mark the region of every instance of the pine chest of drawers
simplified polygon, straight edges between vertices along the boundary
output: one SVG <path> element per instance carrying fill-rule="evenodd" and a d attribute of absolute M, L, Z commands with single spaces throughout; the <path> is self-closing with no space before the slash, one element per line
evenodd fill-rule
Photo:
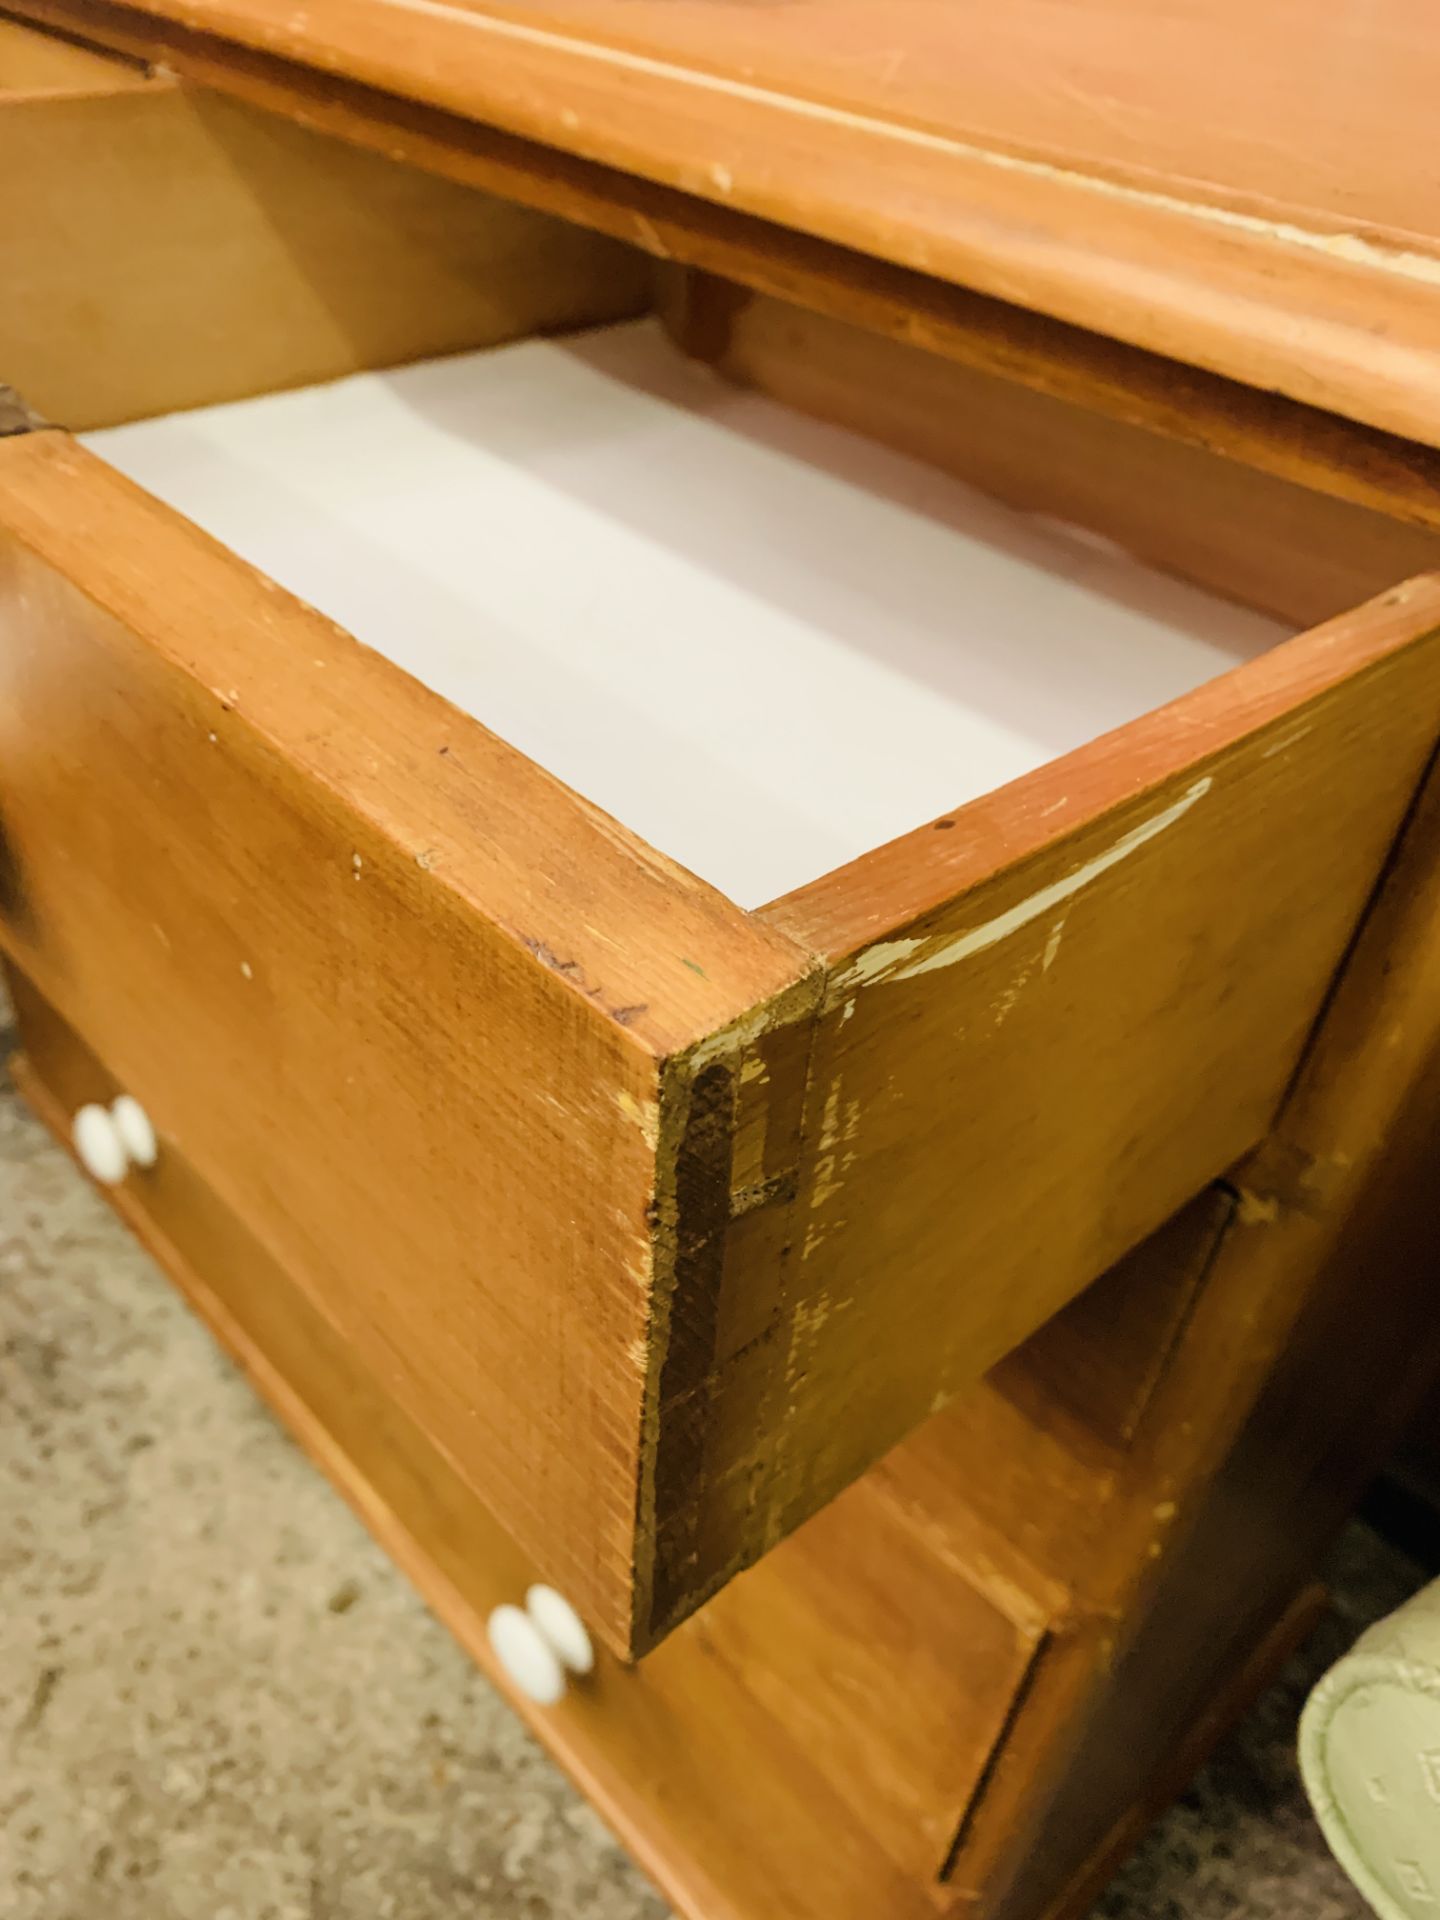
<path fill-rule="evenodd" d="M 36 1099 L 84 1158 L 463 1633 L 535 1579 L 559 1591 L 605 1651 L 562 1708 L 560 1745 L 675 1892 L 699 1910 L 854 1912 L 932 1908 L 943 1886 L 1041 1911 L 964 1852 L 992 1804 L 996 1859 L 1036 1814 L 1002 1810 L 1043 1727 L 1056 1764 L 1099 1699 L 1112 1638 L 1184 1504 L 1210 1498 L 1328 1266 L 1312 1247 L 1256 1280 L 1295 1212 L 1325 1222 L 1331 1186 L 1370 1194 L 1411 1085 L 1386 1079 L 1342 1121 L 1324 1078 L 1388 1032 L 1408 924 L 1440 694 L 1440 595 L 1423 492 L 1436 457 L 1366 427 L 1179 368 L 989 301 L 704 210 L 677 243 L 659 188 L 396 99 L 200 33 L 86 7 L 92 35 L 216 82 L 216 89 L 10 27 L 0 149 L 45 186 L 0 215 L 21 292 L 0 324 L 0 678 L 0 917 Z M 744 1810 L 772 1718 L 802 1757 L 782 1827 L 861 1825 L 818 1879 L 813 1835 L 776 1862 L 719 1873 L 699 1807 L 710 1790 Z M 677 1791 L 699 1838 L 658 1838 L 644 1780 L 704 1724 L 712 1766 Z M 1256 1647 L 1283 1642 L 1301 1543 L 1254 1589 Z M 1096 1787 L 1094 1835 L 1053 1876 L 1070 1886 L 1137 1792 Z M 1243 1300 L 1255 1344 L 1218 1359 Z M 887 1686 L 910 1704 L 874 1754 Z"/>

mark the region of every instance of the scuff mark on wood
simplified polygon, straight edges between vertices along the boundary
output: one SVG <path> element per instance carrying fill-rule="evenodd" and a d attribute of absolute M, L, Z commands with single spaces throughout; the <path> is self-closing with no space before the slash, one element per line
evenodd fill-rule
<path fill-rule="evenodd" d="M 520 938 L 523 945 L 545 965 L 569 980 L 578 984 L 584 978 L 582 970 L 575 961 L 564 959 L 543 941 L 521 933 Z"/>
<path fill-rule="evenodd" d="M 767 1206 L 788 1203 L 795 1199 L 798 1187 L 798 1173 L 793 1169 L 768 1180 L 757 1182 L 736 1191 L 731 1196 L 730 1211 L 733 1219 Z"/>
<path fill-rule="evenodd" d="M 1311 724 L 1305 723 L 1285 731 L 1265 749 L 1262 757 L 1268 760 L 1286 752 L 1298 744 L 1313 730 Z"/>
<path fill-rule="evenodd" d="M 642 1020 L 649 1010 L 649 1003 L 635 1003 L 613 1008 L 604 1001 L 602 987 L 591 982 L 579 962 L 560 955 L 544 941 L 521 932 L 518 937 L 522 945 L 547 967 L 569 983 L 599 1007 L 601 1011 L 622 1027 L 630 1027 Z"/>
<path fill-rule="evenodd" d="M 1189 787 L 1174 803 L 1128 831 L 1106 849 L 1015 905 L 978 926 L 952 934 L 921 936 L 877 943 L 833 976 L 828 997 L 833 1000 L 859 986 L 891 984 L 955 965 L 973 954 L 992 947 L 1071 898 L 1175 824 L 1211 790 L 1213 779 L 1206 775 Z"/>
<path fill-rule="evenodd" d="M 1067 917 L 1063 913 L 1053 925 L 1045 947 L 1042 962 L 1042 973 L 1048 973 L 1060 949 Z"/>
<path fill-rule="evenodd" d="M 640 1102 L 626 1089 L 621 1087 L 616 1094 L 617 1106 L 637 1126 L 648 1145 L 653 1149 L 658 1138 L 659 1128 L 659 1105 L 653 1100 Z"/>

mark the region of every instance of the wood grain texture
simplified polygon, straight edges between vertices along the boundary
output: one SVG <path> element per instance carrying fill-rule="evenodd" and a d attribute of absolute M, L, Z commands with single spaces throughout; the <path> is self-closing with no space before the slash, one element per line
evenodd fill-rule
<path fill-rule="evenodd" d="M 1197 1303 L 1108 1503 L 1089 1581 L 1120 1626 L 1103 1664 L 1045 1705 L 1060 1724 L 1016 1744 L 996 1771 L 991 1806 L 954 1871 L 957 1887 L 983 1888 L 986 1920 L 1057 1920 L 1078 1910 L 1056 1887 L 1069 1861 L 1079 1893 L 1094 1892 L 1136 1830 L 1120 1805 L 1138 1776 L 1164 1767 L 1232 1670 L 1287 1608 L 1440 1369 L 1433 1277 L 1440 1268 L 1440 1226 L 1431 1199 L 1440 1087 L 1440 787 L 1432 767 L 1272 1133 L 1231 1178 L 1238 1201 Z M 1033 1819 L 1046 1836 L 1045 1858 L 1024 1843 L 1023 1823 Z"/>
<path fill-rule="evenodd" d="M 1033 1605 L 1019 1624 L 963 1572 L 967 1522 L 960 1462 L 907 1488 L 902 1454 L 880 1484 L 857 1487 L 633 1670 L 600 1653 L 597 1674 L 548 1711 L 515 1694 L 493 1661 L 483 1627 L 490 1607 L 522 1595 L 536 1569 L 308 1301 L 175 1151 L 166 1151 L 155 1169 L 107 1195 L 466 1646 L 678 1905 L 705 1920 L 868 1920 L 877 1910 L 917 1920 L 946 1904 L 937 1881 L 959 1813 L 1001 1730 L 1038 1642 L 1041 1617 Z M 63 1137 L 65 1116 L 84 1100 L 112 1098 L 119 1085 L 22 975 L 12 975 L 25 1050 L 19 1076 L 30 1101 Z M 894 1712 L 902 1672 L 908 1711 Z"/>
<path fill-rule="evenodd" d="M 764 916 L 830 961 L 811 1054 L 791 1256 L 782 1287 L 788 1394 L 766 1454 L 778 1531 L 900 1438 L 916 1415 L 986 1369 L 1261 1137 L 1271 1121 L 1435 743 L 1440 583 L 1422 579 L 1303 637 L 1151 715 L 780 902 Z"/>
<path fill-rule="evenodd" d="M 1417 573 L 1440 566 L 1440 533 L 1342 499 L 1144 424 L 819 313 L 691 271 L 675 269 L 670 274 L 660 308 L 679 344 L 735 381 L 928 462 L 1023 510 L 1085 528 L 1165 571 L 1300 627 L 1319 624 Z"/>
<path fill-rule="evenodd" d="M 1319 23 L 1294 0 L 1159 14 L 1135 0 L 1096 23 L 1082 10 L 1066 28 L 1037 0 L 1010 9 L 1001 24 L 977 7 L 839 0 L 803 10 L 585 0 L 544 8 L 398 6 L 385 0 L 321 0 L 299 12 L 281 0 L 152 0 L 152 16 L 492 125 L 506 132 L 1013 302 L 1432 445 L 1440 441 L 1440 389 L 1433 352 L 1440 327 L 1440 211 L 1432 181 L 1410 158 L 1426 127 L 1437 62 L 1422 0 L 1400 0 Z M 75 0 L 61 10 L 40 0 L 44 18 L 93 19 Z"/>
<path fill-rule="evenodd" d="M 1132 1443 L 1184 1335 L 1235 1204 L 1229 1190 L 1217 1184 L 1207 1188 L 1097 1281 L 1089 1286 L 992 1371 L 989 1384 L 1036 1420 L 1054 1424 L 1063 1416 L 1073 1417 L 1105 1443 L 1124 1449 Z"/>
<path fill-rule="evenodd" d="M 6 262 L 7 297 L 0 315 L 0 375 L 47 415 L 77 430 L 334 378 L 352 371 L 637 313 L 649 300 L 644 259 L 611 240 L 397 164 L 225 99 L 159 78 L 138 86 L 131 66 L 76 51 L 115 82 L 0 99 L 0 177 L 28 184 L 0 200 L 0 247 Z"/>
<path fill-rule="evenodd" d="M 1230 204 L 1327 217 L 1336 230 L 1436 235 L 1435 188 L 1411 166 L 1406 133 L 1422 122 L 1440 67 L 1427 13 L 1417 0 L 1387 0 L 1360 20 L 1316 19 L 1295 0 L 1271 0 L 1244 12 L 1235 0 L 1172 11 L 1159 19 L 1137 0 L 1123 0 L 1102 15 L 1055 16 L 1037 0 L 1022 0 L 998 21 L 971 2 L 938 10 L 919 0 L 826 0 L 802 17 L 777 9 L 726 9 L 671 0 L 481 0 L 469 10 L 496 22 L 496 44 L 504 44 L 506 22 L 589 44 L 597 61 L 671 61 L 687 75 L 772 91 L 817 108 L 815 135 L 824 140 L 824 108 L 893 126 L 970 137 L 1159 189 L 1159 176 L 1184 177 L 1196 198 L 1209 189 Z M 1338 148 L 1357 149 L 1350 176 L 1339 182 L 1326 157 Z M 1231 55 L 1242 31 L 1254 61 L 1237 77 Z"/>
<path fill-rule="evenodd" d="M 1187 1630 L 1208 1647 L 1232 1624 L 1238 1597 L 1229 1583 L 1195 1578 L 1164 1554 L 1178 1501 L 1200 1492 L 1273 1351 L 1266 1340 L 1247 1346 L 1243 1266 L 1207 1301 L 1171 1359 L 1148 1430 L 1127 1453 L 1087 1462 L 1067 1418 L 1020 1418 L 1008 1397 L 986 1386 L 939 1417 L 634 1671 L 601 1656 L 597 1674 L 552 1711 L 510 1698 L 682 1913 L 696 1920 L 818 1920 L 823 1916 L 967 1914 L 1079 1913 L 1120 1842 L 1133 1838 L 1282 1659 L 1315 1610 L 1308 1591 L 1249 1636 L 1215 1688 Z M 483 1625 L 488 1608 L 523 1591 L 534 1566 L 177 1152 L 108 1196 L 498 1687 Z M 1117 1600 L 1140 1580 L 1160 1589 L 1136 1613 L 1162 1626 L 1165 1674 L 1126 1668 L 1121 1706 L 1133 1716 L 1129 1741 L 1100 1756 L 1120 1774 L 1074 1772 L 1082 1809 L 1111 1832 L 1104 1849 L 1084 1856 L 1084 1834 L 1043 1823 L 1054 1760 L 1070 1757 L 1085 1703 L 1118 1697 L 1112 1665 Z M 26 1049 L 17 1074 L 29 1100 L 63 1139 L 65 1115 L 84 1099 L 111 1097 L 119 1085 L 22 976 L 12 977 Z M 1175 1230 L 1140 1251 L 1097 1290 L 1121 1320 L 1141 1302 L 1145 1281 L 1166 1286 Z M 1002 1878 L 976 1871 L 998 1842 L 1034 1873 L 1022 1908 L 1007 1904 Z M 1251 1534 L 1277 1548 L 1272 1581 L 1281 1588 L 1307 1565 L 1285 1526 Z M 949 1814 L 962 1821 L 947 1887 L 934 1881 L 930 1837 Z M 1162 1602 L 1192 1603 L 1178 1631 Z"/>
<path fill-rule="evenodd" d="M 101 95 L 136 89 L 159 90 L 173 83 L 148 73 L 139 61 L 125 60 L 6 17 L 0 20 L 0 106 L 11 106 L 23 99 L 62 95 Z"/>
<path fill-rule="evenodd" d="M 611 1643 L 625 1652 L 647 1641 L 654 1536 L 692 1489 L 654 1478 L 672 1308 L 683 1322 L 709 1278 L 702 1243 L 715 1208 L 728 1219 L 729 1086 L 757 1035 L 807 997 L 805 957 L 584 803 L 520 755 L 205 539 L 57 432 L 0 441 L 3 730 L 4 942 L 80 1032 L 100 1036 L 116 1073 L 310 1295 L 316 1306 Z"/>
<path fill-rule="evenodd" d="M 685 1914 L 704 1920 L 951 1911 L 990 1920 L 1078 1915 L 1116 1858 L 1290 1646 L 1314 1607 L 1303 1585 L 1324 1534 L 1336 1524 L 1440 1358 L 1430 1292 L 1439 1247 L 1429 1195 L 1440 1051 L 1440 793 L 1432 780 L 1384 877 L 1269 1143 L 1235 1178 L 1234 1193 L 1200 1205 L 1192 1241 L 1177 1221 L 1103 1281 L 1085 1320 L 1041 1334 L 998 1375 L 933 1419 L 826 1514 L 629 1675 L 602 1659 L 598 1688 L 531 1722 Z M 521 1588 L 535 1570 L 311 1306 L 173 1151 L 154 1174 L 127 1183 L 116 1202 L 482 1664 L 484 1611 Z M 1043 1643 L 996 1738 L 994 1696 L 943 1695 L 957 1757 L 969 1768 L 989 1749 L 950 1864 L 949 1896 L 898 1871 L 846 1783 L 868 1783 L 871 1756 L 853 1741 L 869 1695 L 848 1696 L 832 1718 L 800 1659 L 773 1658 L 763 1621 L 797 1608 L 823 1639 L 834 1586 L 822 1580 L 820 1619 L 805 1612 L 809 1570 L 779 1592 L 759 1586 L 827 1538 L 852 1606 L 855 1557 L 889 1535 L 892 1514 L 959 1583 Z M 26 1082 L 54 1127 L 81 1098 L 109 1096 L 117 1085 L 20 981 L 17 1002 L 42 1084 Z M 1128 1351 L 1144 1404 L 1123 1435 L 1113 1431 L 1113 1382 L 1085 1407 L 1061 1406 L 1041 1389 L 1064 1355 L 1091 1374 Z M 935 1683 L 928 1657 L 893 1750 L 883 1743 L 901 1716 L 893 1686 L 883 1690 L 878 1765 L 914 1760 Z M 972 1687 L 995 1646 L 964 1599 L 952 1650 Z M 1194 1299 L 1180 1331 L 1148 1301 L 1151 1288 Z M 911 1773 L 902 1771 L 875 1826 L 887 1834 Z M 911 1672 L 915 1651 L 901 1622 L 895 1667 Z M 1234 1225 L 1217 1244 L 1214 1227 L 1234 1197 Z M 733 1612 L 765 1592 L 754 1617 Z"/>
<path fill-rule="evenodd" d="M 705 1491 L 658 1534 L 657 1625 L 683 1617 L 698 1590 L 749 1563 L 1050 1317 L 1261 1137 L 1280 1101 L 1432 749 L 1440 678 L 1440 583 L 1418 580 L 1131 726 L 833 875 L 761 915 L 828 960 L 827 979 L 804 1059 L 799 1038 L 772 1032 L 754 1071 L 766 1074 L 772 1204 L 734 1223 L 711 1285 L 698 1289 L 676 1358 L 669 1460 L 679 1481 Z M 1154 1382 L 1123 1352 L 1093 1391 L 1121 1439 L 1143 1412 Z M 1140 1339 L 1175 1338 L 1204 1259 L 1197 1251 L 1175 1302 Z M 910 920 L 903 905 L 920 883 L 944 892 Z"/>
<path fill-rule="evenodd" d="M 739 912 L 53 433 L 0 447 L 0 507 L 10 535 L 7 790 L 12 949 L 79 1029 L 104 1046 L 161 1122 L 477 1489 L 622 1651 L 648 1648 L 1133 1245 L 1263 1131 L 1429 745 L 1436 666 L 1423 633 L 1440 601 L 1423 583 L 1264 660 L 780 904 L 769 923 Z M 1349 795 L 1343 831 L 1314 832 L 1322 780 Z M 86 763 L 115 804 L 83 808 L 63 772 Z M 217 1109 L 213 1084 L 244 1090 Z"/>
<path fill-rule="evenodd" d="M 1282 381 L 1255 388 L 1098 330 L 1076 326 L 948 280 L 925 263 L 909 267 L 745 210 L 604 163 L 351 78 L 334 65 L 284 58 L 200 27 L 103 0 L 26 0 L 26 14 L 139 56 L 272 111 L 436 173 L 480 186 L 625 239 L 662 260 L 683 261 L 1134 424 L 1250 464 L 1289 481 L 1429 527 L 1440 525 L 1440 461 L 1432 447 L 1340 417 L 1334 398 L 1308 405 L 1288 396 Z"/>

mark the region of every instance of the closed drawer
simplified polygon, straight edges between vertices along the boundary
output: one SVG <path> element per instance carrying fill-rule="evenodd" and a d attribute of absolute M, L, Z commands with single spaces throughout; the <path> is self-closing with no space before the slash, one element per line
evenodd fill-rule
<path fill-rule="evenodd" d="M 614 1650 L 638 1654 L 1056 1311 L 1265 1132 L 1435 742 L 1440 587 L 1416 580 L 1301 636 L 1222 595 L 1228 517 L 1215 513 L 1208 591 L 987 498 L 934 468 L 725 384 L 647 319 L 74 438 L 44 427 L 0 439 L 0 936 L 13 959 L 143 1103 L 161 1133 L 301 1289 L 317 1314 Z M 630 257 L 585 240 L 570 260 L 544 223 L 572 321 L 628 311 L 637 299 Z M 532 264 L 518 242 L 483 265 L 505 336 L 560 321 L 508 295 Z M 1136 497 L 1155 554 L 1154 479 Z M 1108 468 L 1103 528 L 1124 533 Z"/>
<path fill-rule="evenodd" d="M 354 1353 L 172 1148 L 114 1195 L 118 1209 L 458 1638 L 506 1689 L 552 1751 L 682 1910 L 744 1916 L 869 1915 L 934 1916 L 935 1883 L 1069 1595 L 1053 1573 L 997 1546 L 992 1529 L 966 1505 L 977 1449 L 949 1442 L 908 1466 L 904 1447 L 685 1625 L 636 1670 L 600 1651 L 591 1673 L 567 1676 L 561 1698 L 538 1703 L 496 1659 L 486 1622 L 495 1607 L 520 1603 L 537 1571 L 423 1434 L 357 1362 Z M 44 1117 L 59 1130 L 79 1105 L 112 1101 L 123 1089 L 21 975 L 10 976 L 21 1035 L 20 1086 Z M 1059 1497 L 1089 1488 L 1056 1452 L 1046 1484 Z"/>

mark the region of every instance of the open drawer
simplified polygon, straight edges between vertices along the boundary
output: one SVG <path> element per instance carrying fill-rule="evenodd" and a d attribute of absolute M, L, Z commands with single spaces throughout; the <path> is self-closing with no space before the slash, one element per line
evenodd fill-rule
<path fill-rule="evenodd" d="M 1395 581 L 1426 540 L 1270 482 L 1178 491 L 1166 536 L 1168 456 L 1110 451 L 1092 473 L 998 381 L 924 420 L 933 456 L 1020 504 L 1011 507 L 890 446 L 904 381 L 864 389 L 867 436 L 807 420 L 790 404 L 847 415 L 817 377 L 839 336 L 796 346 L 763 304 L 706 329 L 685 302 L 668 331 L 655 317 L 73 437 L 12 408 L 0 453 L 0 934 L 8 952 L 374 1376 L 614 1650 L 639 1654 L 1053 1313 L 1263 1135 L 1380 872 L 1436 738 L 1440 585 L 1414 580 L 1293 640 L 1281 619 L 1353 536 L 1352 582 Z M 503 328 L 475 322 L 471 345 L 633 310 L 631 256 L 539 221 L 553 260 L 538 310 L 505 296 L 532 261 L 514 236 L 483 265 Z M 676 337 L 763 388 L 747 393 L 685 355 Z"/>

